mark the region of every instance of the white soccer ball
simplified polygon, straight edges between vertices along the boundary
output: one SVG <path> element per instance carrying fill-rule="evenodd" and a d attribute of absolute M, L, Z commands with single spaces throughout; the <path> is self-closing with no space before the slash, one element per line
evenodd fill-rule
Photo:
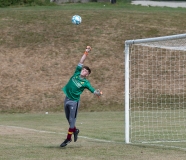
<path fill-rule="evenodd" d="M 79 25 L 82 21 L 82 20 L 81 16 L 77 15 L 74 15 L 72 18 L 72 23 L 76 25 Z"/>

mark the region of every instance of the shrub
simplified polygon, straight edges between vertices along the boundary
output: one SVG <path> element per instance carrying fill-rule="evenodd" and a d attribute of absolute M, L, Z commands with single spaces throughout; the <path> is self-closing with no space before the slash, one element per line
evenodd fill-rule
<path fill-rule="evenodd" d="M 0 0 L 0 7 L 5 7 L 17 5 L 30 5 L 28 6 L 37 5 L 41 5 L 39 6 L 44 5 L 51 5 L 50 0 Z"/>

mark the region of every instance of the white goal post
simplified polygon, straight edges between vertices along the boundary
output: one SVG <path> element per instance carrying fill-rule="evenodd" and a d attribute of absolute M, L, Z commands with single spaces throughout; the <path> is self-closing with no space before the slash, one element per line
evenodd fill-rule
<path fill-rule="evenodd" d="M 129 40 L 125 41 L 125 51 L 124 49 L 125 57 L 125 143 L 140 143 L 173 142 L 186 141 L 186 33 L 184 34 L 173 35 L 167 36 L 143 39 Z"/>

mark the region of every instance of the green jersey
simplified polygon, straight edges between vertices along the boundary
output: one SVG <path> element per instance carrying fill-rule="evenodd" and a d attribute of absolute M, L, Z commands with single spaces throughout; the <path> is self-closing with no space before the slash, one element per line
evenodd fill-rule
<path fill-rule="evenodd" d="M 93 93 L 95 90 L 91 85 L 89 81 L 85 78 L 81 78 L 80 74 L 81 72 L 82 66 L 81 64 L 77 64 L 79 65 L 77 66 L 75 71 L 73 75 L 68 82 L 62 89 L 66 96 L 70 99 L 75 101 L 79 101 L 80 97 L 80 96 L 84 90 L 85 88 L 89 90 L 89 91 Z"/>

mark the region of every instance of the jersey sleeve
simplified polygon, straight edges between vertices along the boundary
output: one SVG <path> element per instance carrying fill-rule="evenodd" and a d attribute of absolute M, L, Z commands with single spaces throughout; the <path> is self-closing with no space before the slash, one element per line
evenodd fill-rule
<path fill-rule="evenodd" d="M 74 74 L 79 74 L 81 72 L 83 65 L 84 64 L 79 63 L 76 68 Z"/>
<path fill-rule="evenodd" d="M 86 87 L 92 94 L 93 92 L 94 94 L 95 88 L 92 87 L 89 81 L 88 80 Z"/>

